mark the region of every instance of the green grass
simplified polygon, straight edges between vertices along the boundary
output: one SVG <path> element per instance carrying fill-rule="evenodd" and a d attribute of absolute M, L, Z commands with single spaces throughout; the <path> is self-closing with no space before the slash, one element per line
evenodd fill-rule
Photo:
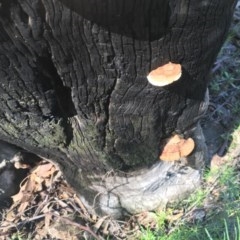
<path fill-rule="evenodd" d="M 159 218 L 159 223 L 157 228 L 153 231 L 148 229 L 142 230 L 141 240 L 221 240 L 240 240 L 240 226 L 239 222 L 240 216 L 240 187 L 238 174 L 233 166 L 226 164 L 226 165 L 216 170 L 205 172 L 203 188 L 197 190 L 186 200 L 172 207 L 172 211 L 164 212 L 158 214 Z M 173 223 L 167 223 L 168 214 L 178 209 L 184 209 L 184 213 L 181 218 Z M 194 221 L 190 218 L 197 209 L 204 209 L 206 213 L 204 220 Z M 207 199 L 213 198 L 212 194 L 217 194 L 217 199 L 211 201 Z"/>
<path fill-rule="evenodd" d="M 153 230 L 148 229 L 144 230 L 143 228 L 142 233 L 141 237 L 140 235 L 140 240 L 155 240 L 156 238 L 155 232 L 151 231 Z"/>
<path fill-rule="evenodd" d="M 240 226 L 239 217 L 237 217 L 235 222 L 233 226 L 229 226 L 229 221 L 228 223 L 226 219 L 224 219 L 224 230 L 222 236 L 219 236 L 219 238 L 216 238 L 212 236 L 209 232 L 207 228 L 205 228 L 206 236 L 207 234 L 207 239 L 212 240 L 222 240 L 220 239 L 227 240 L 240 240 Z M 232 229 L 229 228 L 231 227 Z"/>
<path fill-rule="evenodd" d="M 14 233 L 9 239 L 10 240 L 26 240 L 26 239 L 23 235 L 22 233 L 16 232 L 18 233 Z"/>

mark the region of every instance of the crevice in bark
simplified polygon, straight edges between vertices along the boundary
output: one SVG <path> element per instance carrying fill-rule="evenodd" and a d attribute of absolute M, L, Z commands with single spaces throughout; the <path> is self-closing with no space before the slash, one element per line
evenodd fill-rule
<path fill-rule="evenodd" d="M 27 13 L 22 9 L 21 8 L 19 5 L 18 9 L 16 6 L 16 11 L 20 19 L 23 24 L 28 24 L 29 17 Z"/>
<path fill-rule="evenodd" d="M 115 79 L 114 82 L 113 86 L 107 91 L 107 95 L 106 100 L 104 103 L 104 110 L 106 117 L 106 118 L 103 122 L 104 131 L 103 132 L 103 150 L 106 146 L 106 138 L 107 132 L 106 134 L 107 128 L 107 126 L 109 121 L 110 113 L 109 115 L 110 110 L 109 108 L 110 106 L 112 94 L 114 90 L 116 85 L 117 79 Z"/>
<path fill-rule="evenodd" d="M 57 103 L 56 109 L 52 109 L 53 113 L 53 115 L 61 117 L 71 117 L 77 114 L 71 95 L 71 89 L 68 87 L 64 86 L 62 81 L 59 76 L 55 67 L 51 60 L 50 56 L 46 57 L 40 57 L 38 60 L 37 65 L 39 69 L 39 72 L 43 71 L 44 76 L 41 80 L 42 85 L 45 91 L 52 89 L 55 91 L 55 95 Z"/>
<path fill-rule="evenodd" d="M 0 15 L 2 19 L 9 19 L 11 14 L 10 10 L 11 6 L 14 3 L 12 2 L 17 3 L 17 1 L 15 0 L 11 1 L 7 0 L 2 0 L 1 2 L 0 11 Z"/>
<path fill-rule="evenodd" d="M 44 5 L 42 1 L 43 0 L 39 0 L 36 5 L 36 9 L 39 14 L 39 16 L 40 16 L 42 20 L 44 20 L 46 16 L 46 13 Z"/>
<path fill-rule="evenodd" d="M 106 121 L 104 121 L 104 129 L 105 127 L 104 136 L 104 148 L 106 148 L 106 139 L 107 131 L 109 131 L 108 127 L 110 116 L 110 112 L 111 98 L 117 82 L 116 78 L 114 84 L 115 85 L 113 85 L 111 89 L 110 89 L 108 94 L 109 94 L 106 100 L 105 109 L 104 108 L 106 115 Z M 112 150 L 115 152 L 114 146 Z"/>
<path fill-rule="evenodd" d="M 43 119 L 51 121 L 62 119 L 61 123 L 64 129 L 66 136 L 66 146 L 68 146 L 73 138 L 73 130 L 71 124 L 69 123 L 69 119 L 77 114 L 71 95 L 71 89 L 68 87 L 63 85 L 62 81 L 58 74 L 57 70 L 54 65 L 51 59 L 50 53 L 49 55 L 42 57 L 38 57 L 36 65 L 42 75 L 39 76 L 39 80 L 42 88 L 49 103 L 50 112 L 47 112 L 45 116 L 43 112 Z"/>

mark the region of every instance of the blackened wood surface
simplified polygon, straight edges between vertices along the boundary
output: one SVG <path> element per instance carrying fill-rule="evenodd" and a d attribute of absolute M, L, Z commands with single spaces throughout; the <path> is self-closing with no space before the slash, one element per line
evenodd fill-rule
<path fill-rule="evenodd" d="M 203 109 L 203 102 L 207 86 L 207 77 L 212 64 L 224 40 L 230 23 L 235 1 L 215 0 L 140 0 L 73 0 L 69 1 L 51 0 L 3 0 L 0 6 L 0 138 L 58 162 L 63 169 L 69 181 L 76 187 L 89 192 L 92 177 L 113 170 L 129 171 L 150 166 L 158 161 L 161 141 L 175 132 L 189 138 Z M 151 70 L 170 61 L 182 64 L 183 72 L 181 79 L 168 87 L 162 88 L 151 86 L 146 77 Z M 94 189 L 92 196 L 97 195 Z"/>

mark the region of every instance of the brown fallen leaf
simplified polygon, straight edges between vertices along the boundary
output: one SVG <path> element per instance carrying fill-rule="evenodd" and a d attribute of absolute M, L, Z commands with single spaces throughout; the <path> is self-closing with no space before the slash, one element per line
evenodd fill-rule
<path fill-rule="evenodd" d="M 158 218 L 157 214 L 152 212 L 145 212 L 135 215 L 136 218 L 139 225 L 144 226 L 144 227 L 152 229 L 156 227 L 157 226 Z"/>
<path fill-rule="evenodd" d="M 56 170 L 53 164 L 49 163 L 46 164 L 42 164 L 36 167 L 25 180 L 21 183 L 19 193 L 13 196 L 12 195 L 13 202 L 16 204 L 14 205 L 19 204 L 18 208 L 18 212 L 21 216 L 27 208 L 28 206 L 34 198 L 34 193 L 42 191 L 43 187 L 43 184 L 46 178 L 51 177 L 52 175 L 55 171 Z"/>
<path fill-rule="evenodd" d="M 182 210 L 179 211 L 173 214 L 171 214 L 167 216 L 167 220 L 170 222 L 173 222 L 178 220 L 183 217 L 184 213 L 184 211 Z"/>
<path fill-rule="evenodd" d="M 17 162 L 14 162 L 14 167 L 17 169 L 27 169 L 32 167 L 28 164 L 23 163 L 19 161 L 15 161 Z"/>
<path fill-rule="evenodd" d="M 51 176 L 56 170 L 55 166 L 51 163 L 46 163 L 48 164 L 44 164 L 37 166 L 37 167 L 34 171 L 35 174 L 39 177 L 46 178 Z"/>
<path fill-rule="evenodd" d="M 211 170 L 220 168 L 222 166 L 225 164 L 226 164 L 227 160 L 226 162 L 226 158 L 222 157 L 217 154 L 215 154 L 212 158 L 210 164 L 210 166 Z"/>
<path fill-rule="evenodd" d="M 108 217 L 109 216 L 105 216 L 98 219 L 98 220 L 93 226 L 94 231 L 97 232 L 106 220 Z"/>

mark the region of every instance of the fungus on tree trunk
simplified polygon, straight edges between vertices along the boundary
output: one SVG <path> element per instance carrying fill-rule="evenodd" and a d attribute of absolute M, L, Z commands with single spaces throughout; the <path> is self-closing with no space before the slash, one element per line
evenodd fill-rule
<path fill-rule="evenodd" d="M 194 149 L 195 145 L 194 141 L 192 138 L 184 139 L 180 137 L 180 136 L 176 134 L 169 139 L 164 147 L 162 152 L 159 158 L 164 161 L 176 161 L 180 159 L 182 157 L 186 157 L 191 154 Z"/>
<path fill-rule="evenodd" d="M 157 69 L 152 70 L 147 77 L 148 80 L 152 85 L 157 86 L 165 86 L 170 84 L 176 81 L 181 77 L 182 73 L 182 69 L 180 64 L 177 64 L 170 62 L 166 64 L 157 68 Z"/>

